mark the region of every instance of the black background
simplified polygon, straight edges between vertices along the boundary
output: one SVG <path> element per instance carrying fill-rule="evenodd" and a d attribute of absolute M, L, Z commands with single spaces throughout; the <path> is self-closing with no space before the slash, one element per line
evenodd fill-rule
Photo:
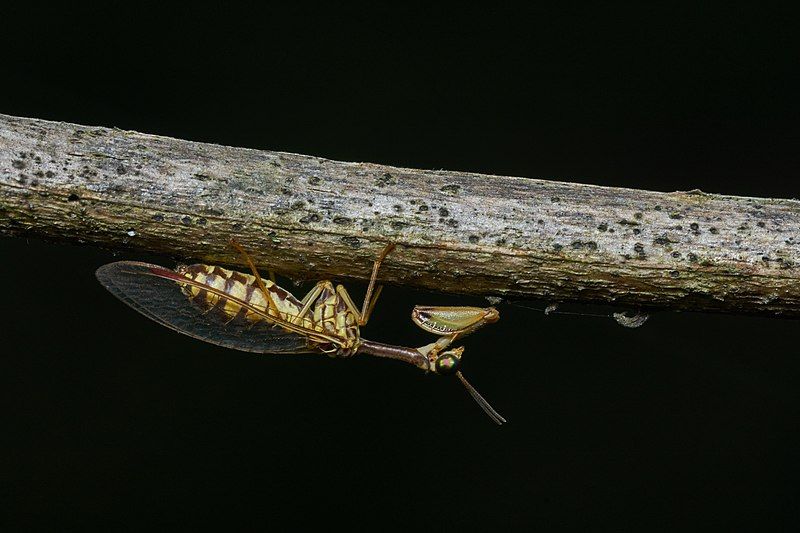
<path fill-rule="evenodd" d="M 124 257 L 173 264 L 173 260 L 4 237 L 0 273 L 3 279 L 0 525 L 9 530 L 46 522 L 59 528 L 137 529 L 137 524 L 182 527 L 222 518 L 260 529 L 310 524 L 365 527 L 598 529 L 605 526 L 638 531 L 687 526 L 760 529 L 797 526 L 798 430 L 800 370 L 797 321 L 704 314 L 658 314 L 637 331 L 597 318 L 554 316 L 502 305 L 502 321 L 468 338 L 464 373 L 510 422 L 498 429 L 456 383 L 386 360 L 251 356 L 203 344 L 147 321 L 108 295 L 92 277 L 98 265 Z M 666 191 L 695 189 L 751 196 L 798 197 L 798 58 L 791 12 L 732 8 L 595 8 L 455 11 L 433 10 L 206 9 L 195 4 L 172 10 L 154 5 L 120 9 L 4 9 L 0 113 L 128 129 L 201 141 L 411 167 L 475 171 Z M 479 300 L 388 287 L 364 335 L 377 340 L 415 345 L 429 340 L 407 320 L 414 303 L 484 304 Z"/>

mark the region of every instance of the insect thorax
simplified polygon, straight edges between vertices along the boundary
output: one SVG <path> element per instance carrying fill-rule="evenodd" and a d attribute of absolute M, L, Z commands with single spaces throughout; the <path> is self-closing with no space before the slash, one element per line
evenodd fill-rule
<path fill-rule="evenodd" d="M 313 306 L 313 321 L 317 329 L 331 335 L 341 338 L 343 342 L 337 354 L 341 356 L 349 356 L 354 352 L 360 337 L 359 327 L 356 316 L 348 306 L 343 297 L 336 292 L 332 283 L 327 280 L 318 284 L 322 289 Z"/>

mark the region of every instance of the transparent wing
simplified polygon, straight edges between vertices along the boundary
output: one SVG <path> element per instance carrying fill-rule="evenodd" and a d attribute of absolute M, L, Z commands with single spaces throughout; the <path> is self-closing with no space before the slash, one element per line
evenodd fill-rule
<path fill-rule="evenodd" d="M 232 318 L 217 307 L 200 305 L 183 292 L 180 282 L 182 276 L 174 271 L 152 264 L 124 261 L 104 265 L 95 272 L 101 284 L 119 299 L 144 315 L 165 326 L 192 337 L 225 347 L 249 352 L 281 354 L 319 352 L 308 345 L 308 337 L 286 329 L 272 320 L 246 320 L 243 313 Z M 247 303 L 225 296 L 229 299 L 246 306 Z"/>

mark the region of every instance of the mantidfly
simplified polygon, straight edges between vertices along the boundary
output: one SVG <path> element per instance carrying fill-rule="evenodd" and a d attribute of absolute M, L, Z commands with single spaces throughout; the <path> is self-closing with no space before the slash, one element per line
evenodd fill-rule
<path fill-rule="evenodd" d="M 366 325 L 382 289 L 376 282 L 381 263 L 395 245 L 388 244 L 375 261 L 362 308 L 358 309 L 345 288 L 328 280 L 319 281 L 301 301 L 274 282 L 274 276 L 263 280 L 249 254 L 235 241 L 230 243 L 244 258 L 252 274 L 247 274 L 215 266 L 200 264 L 181 266 L 174 270 L 143 262 L 124 261 L 107 264 L 97 270 L 96 275 L 101 284 L 122 301 L 149 318 L 176 331 L 207 342 L 242 351 L 276 354 L 322 353 L 335 357 L 349 357 L 356 354 L 367 354 L 407 362 L 427 372 L 456 375 L 471 395 L 495 423 L 500 424 L 506 422 L 464 377 L 460 370 L 464 347 L 448 349 L 455 340 L 499 319 L 496 308 L 415 306 L 412 313 L 412 321 L 426 331 L 439 335 L 439 339 L 425 346 L 412 348 L 370 341 L 360 336 L 360 327 Z"/>

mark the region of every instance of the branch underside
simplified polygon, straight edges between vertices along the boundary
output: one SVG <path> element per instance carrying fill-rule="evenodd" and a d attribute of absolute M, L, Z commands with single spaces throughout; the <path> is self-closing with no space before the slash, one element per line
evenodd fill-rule
<path fill-rule="evenodd" d="M 796 200 L 733 197 L 693 191 L 667 193 L 458 172 L 414 170 L 364 163 L 347 163 L 294 154 L 227 147 L 117 130 L 0 115 L 0 234 L 89 243 L 117 249 L 140 250 L 213 263 L 241 265 L 241 260 L 227 242 L 233 236 L 252 254 L 259 265 L 299 279 L 342 278 L 368 280 L 372 263 L 387 241 L 399 244 L 381 269 L 382 281 L 463 294 L 616 304 L 621 306 L 791 316 L 800 316 L 800 203 Z"/>

